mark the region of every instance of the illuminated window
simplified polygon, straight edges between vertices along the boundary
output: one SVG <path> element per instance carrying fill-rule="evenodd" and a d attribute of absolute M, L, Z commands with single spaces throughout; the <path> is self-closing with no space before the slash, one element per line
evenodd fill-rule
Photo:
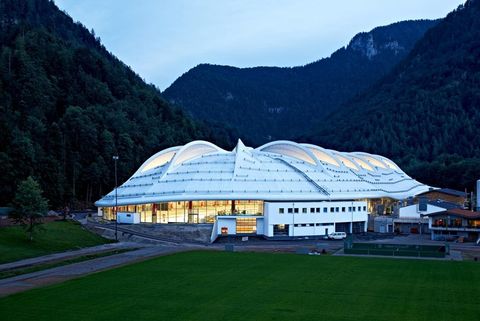
<path fill-rule="evenodd" d="M 239 234 L 252 234 L 256 233 L 256 218 L 237 218 L 236 221 L 236 233 Z"/>
<path fill-rule="evenodd" d="M 353 158 L 360 166 L 361 167 L 364 169 L 371 171 L 373 171 L 373 168 L 365 161 L 364 161 L 361 159 L 357 157 L 353 157 Z"/>
<path fill-rule="evenodd" d="M 320 160 L 324 162 L 338 167 L 340 166 L 336 160 L 332 157 L 326 153 L 315 148 L 311 148 L 310 146 L 310 151 Z"/>

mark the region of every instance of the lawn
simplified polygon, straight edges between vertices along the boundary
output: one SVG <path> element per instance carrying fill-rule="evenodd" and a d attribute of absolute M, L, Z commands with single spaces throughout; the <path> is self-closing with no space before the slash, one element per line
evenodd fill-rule
<path fill-rule="evenodd" d="M 42 224 L 43 230 L 36 233 L 32 242 L 28 240 L 23 229 L 19 226 L 4 227 L 0 228 L 0 264 L 17 260 L 69 250 L 98 245 L 109 242 L 110 241 L 103 238 L 82 228 L 77 222 L 59 221 Z"/>
<path fill-rule="evenodd" d="M 21 293 L 0 299 L 1 320 L 90 320 L 169 320 L 257 320 L 421 320 L 479 320 L 478 290 L 480 283 L 480 265 L 475 262 L 463 262 L 316 256 L 284 254 L 206 252 L 188 252 L 162 257 L 151 260 L 69 281 L 65 283 Z"/>

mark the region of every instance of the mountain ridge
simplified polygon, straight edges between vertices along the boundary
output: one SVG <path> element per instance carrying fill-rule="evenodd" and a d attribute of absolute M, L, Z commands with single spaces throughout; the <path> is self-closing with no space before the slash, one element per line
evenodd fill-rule
<path fill-rule="evenodd" d="M 477 129 L 480 125 L 480 7 L 479 1 L 468 1 L 426 32 L 423 38 L 419 40 L 408 56 L 387 75 L 365 92 L 351 100 L 336 112 L 331 114 L 323 125 L 300 139 L 323 145 L 328 148 L 347 150 L 362 150 L 381 154 L 394 159 L 411 175 L 434 186 L 447 186 L 460 189 L 474 187 L 474 182 L 480 175 L 480 135 Z M 340 128 L 333 136 L 331 131 Z"/>
<path fill-rule="evenodd" d="M 218 122 L 237 127 L 248 143 L 256 145 L 275 139 L 291 139 L 312 125 L 311 119 L 322 118 L 348 99 L 359 93 L 386 73 L 408 53 L 414 43 L 427 29 L 436 24 L 437 20 L 417 20 L 399 22 L 386 26 L 374 28 L 369 32 L 359 33 L 352 38 L 348 45 L 337 50 L 328 57 L 301 66 L 291 67 L 259 67 L 239 68 L 231 66 L 201 64 L 191 69 L 178 78 L 163 94 L 170 102 L 179 105 L 196 117 L 202 119 L 214 119 Z"/>

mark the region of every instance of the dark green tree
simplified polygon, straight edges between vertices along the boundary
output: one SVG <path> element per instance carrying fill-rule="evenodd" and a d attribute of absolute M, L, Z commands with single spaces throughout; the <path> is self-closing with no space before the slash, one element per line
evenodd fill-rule
<path fill-rule="evenodd" d="M 15 209 L 9 216 L 14 220 L 16 224 L 21 224 L 24 228 L 30 241 L 32 241 L 34 233 L 42 223 L 42 218 L 46 215 L 48 208 L 48 202 L 42 195 L 42 190 L 36 180 L 30 176 L 26 180 L 22 181 L 18 186 L 16 194 L 15 193 L 14 204 Z"/>

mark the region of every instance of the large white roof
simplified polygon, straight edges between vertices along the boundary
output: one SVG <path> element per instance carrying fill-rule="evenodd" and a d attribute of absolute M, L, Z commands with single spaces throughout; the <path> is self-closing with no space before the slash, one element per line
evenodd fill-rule
<path fill-rule="evenodd" d="M 360 152 L 347 153 L 324 149 L 318 146 L 287 141 L 275 141 L 254 149 L 246 146 L 239 140 L 233 151 L 226 151 L 211 143 L 204 141 L 194 141 L 183 146 L 172 147 L 159 152 L 151 157 L 123 184 L 118 189 L 118 205 L 139 204 L 170 201 L 203 200 L 256 200 L 285 201 L 340 200 L 388 197 L 396 199 L 402 199 L 428 191 L 429 187 L 411 178 L 392 161 L 384 157 Z M 99 206 L 111 206 L 115 205 L 114 190 L 95 203 Z"/>

